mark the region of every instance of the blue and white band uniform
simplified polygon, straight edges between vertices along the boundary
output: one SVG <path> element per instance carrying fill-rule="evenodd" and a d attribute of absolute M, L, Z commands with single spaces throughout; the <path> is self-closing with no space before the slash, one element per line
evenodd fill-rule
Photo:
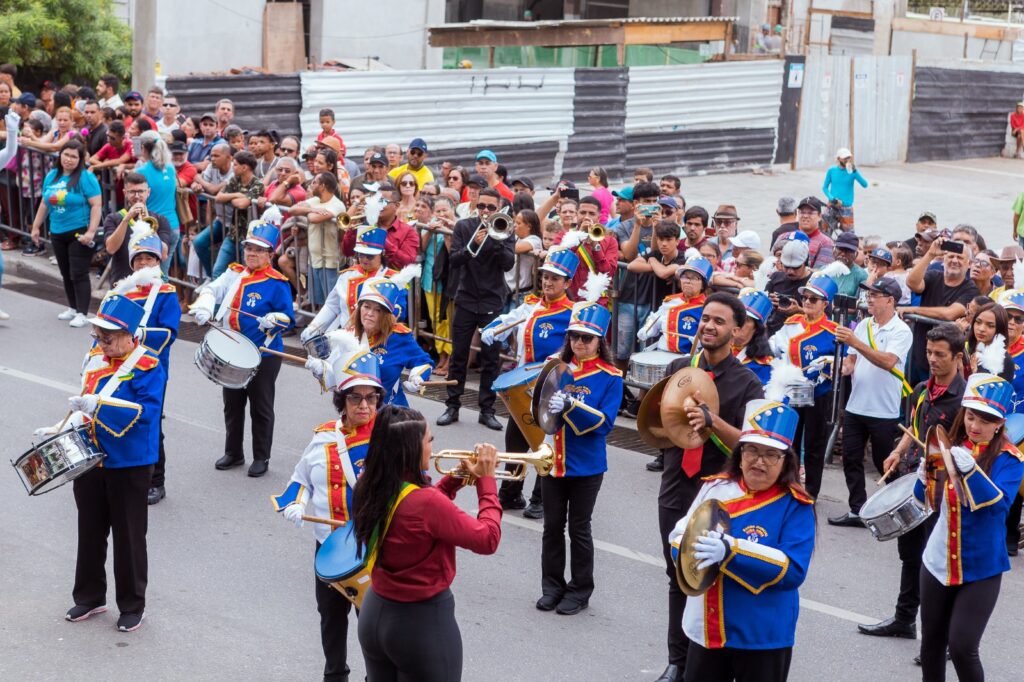
<path fill-rule="evenodd" d="M 530 293 L 525 298 L 523 303 L 509 312 L 499 316 L 482 330 L 495 329 L 523 322 L 494 336 L 495 342 L 500 342 L 512 335 L 516 334 L 517 367 L 543 360 L 556 353 L 563 347 L 566 331 L 571 317 L 573 304 L 565 294 L 553 301 Z"/>
<path fill-rule="evenodd" d="M 175 286 L 162 280 L 162 274 L 158 265 L 139 270 L 116 285 L 112 292 L 120 294 L 143 306 L 145 313 L 135 334 L 141 344 L 157 354 L 166 372 L 169 367 L 169 357 L 170 349 L 178 334 L 181 315 L 181 309 Z"/>

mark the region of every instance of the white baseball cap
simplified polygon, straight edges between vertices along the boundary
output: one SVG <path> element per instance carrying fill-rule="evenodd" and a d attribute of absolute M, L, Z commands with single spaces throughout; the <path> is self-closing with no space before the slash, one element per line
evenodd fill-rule
<path fill-rule="evenodd" d="M 752 230 L 745 230 L 740 232 L 727 240 L 735 247 L 746 248 L 757 250 L 761 249 L 761 240 L 758 234 Z"/>
<path fill-rule="evenodd" d="M 838 148 L 836 155 L 838 159 L 844 159 L 852 157 L 852 152 L 847 148 Z"/>

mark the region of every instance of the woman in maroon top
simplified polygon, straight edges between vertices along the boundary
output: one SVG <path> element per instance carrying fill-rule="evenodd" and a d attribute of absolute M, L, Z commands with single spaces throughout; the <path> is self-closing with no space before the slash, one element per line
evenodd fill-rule
<path fill-rule="evenodd" d="M 372 535 L 378 529 L 383 531 L 391 506 L 406 483 L 416 486 L 398 505 L 379 548 L 359 618 L 358 632 L 369 680 L 459 681 L 462 673 L 462 638 L 454 614 L 454 599 L 449 587 L 455 576 L 455 547 L 460 547 L 482 554 L 493 554 L 499 545 L 501 512 L 494 476 L 496 453 L 493 445 L 476 445 L 477 461 L 463 466 L 476 480 L 479 511 L 475 519 L 458 508 L 452 500 L 465 481 L 446 475 L 435 488 L 423 473 L 430 466 L 432 433 L 420 412 L 407 408 L 386 406 L 379 413 L 371 436 L 364 469 L 355 488 L 352 516 L 359 545 L 365 556 Z"/>

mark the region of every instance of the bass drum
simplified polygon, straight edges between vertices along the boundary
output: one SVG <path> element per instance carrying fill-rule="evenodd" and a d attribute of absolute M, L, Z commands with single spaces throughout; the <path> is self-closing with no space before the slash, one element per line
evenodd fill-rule
<path fill-rule="evenodd" d="M 333 531 L 322 544 L 315 557 L 315 573 L 320 580 L 335 589 L 358 609 L 360 609 L 367 589 L 371 583 L 370 571 L 357 555 L 357 543 L 353 524 L 350 523 Z"/>
<path fill-rule="evenodd" d="M 533 393 L 537 379 L 545 363 L 541 362 L 522 366 L 502 374 L 493 381 L 492 388 L 507 408 L 512 418 L 523 434 L 532 451 L 537 451 L 544 442 L 545 434 L 536 424 L 532 410 Z"/>

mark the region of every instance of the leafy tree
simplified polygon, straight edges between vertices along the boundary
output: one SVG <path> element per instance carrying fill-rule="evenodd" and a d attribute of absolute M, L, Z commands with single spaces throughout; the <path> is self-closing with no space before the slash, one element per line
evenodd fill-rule
<path fill-rule="evenodd" d="M 0 62 L 9 62 L 38 73 L 47 73 L 63 81 L 82 80 L 93 82 L 103 73 L 112 73 L 127 81 L 131 71 L 131 30 L 125 23 L 112 14 L 111 0 L 0 0 Z"/>

